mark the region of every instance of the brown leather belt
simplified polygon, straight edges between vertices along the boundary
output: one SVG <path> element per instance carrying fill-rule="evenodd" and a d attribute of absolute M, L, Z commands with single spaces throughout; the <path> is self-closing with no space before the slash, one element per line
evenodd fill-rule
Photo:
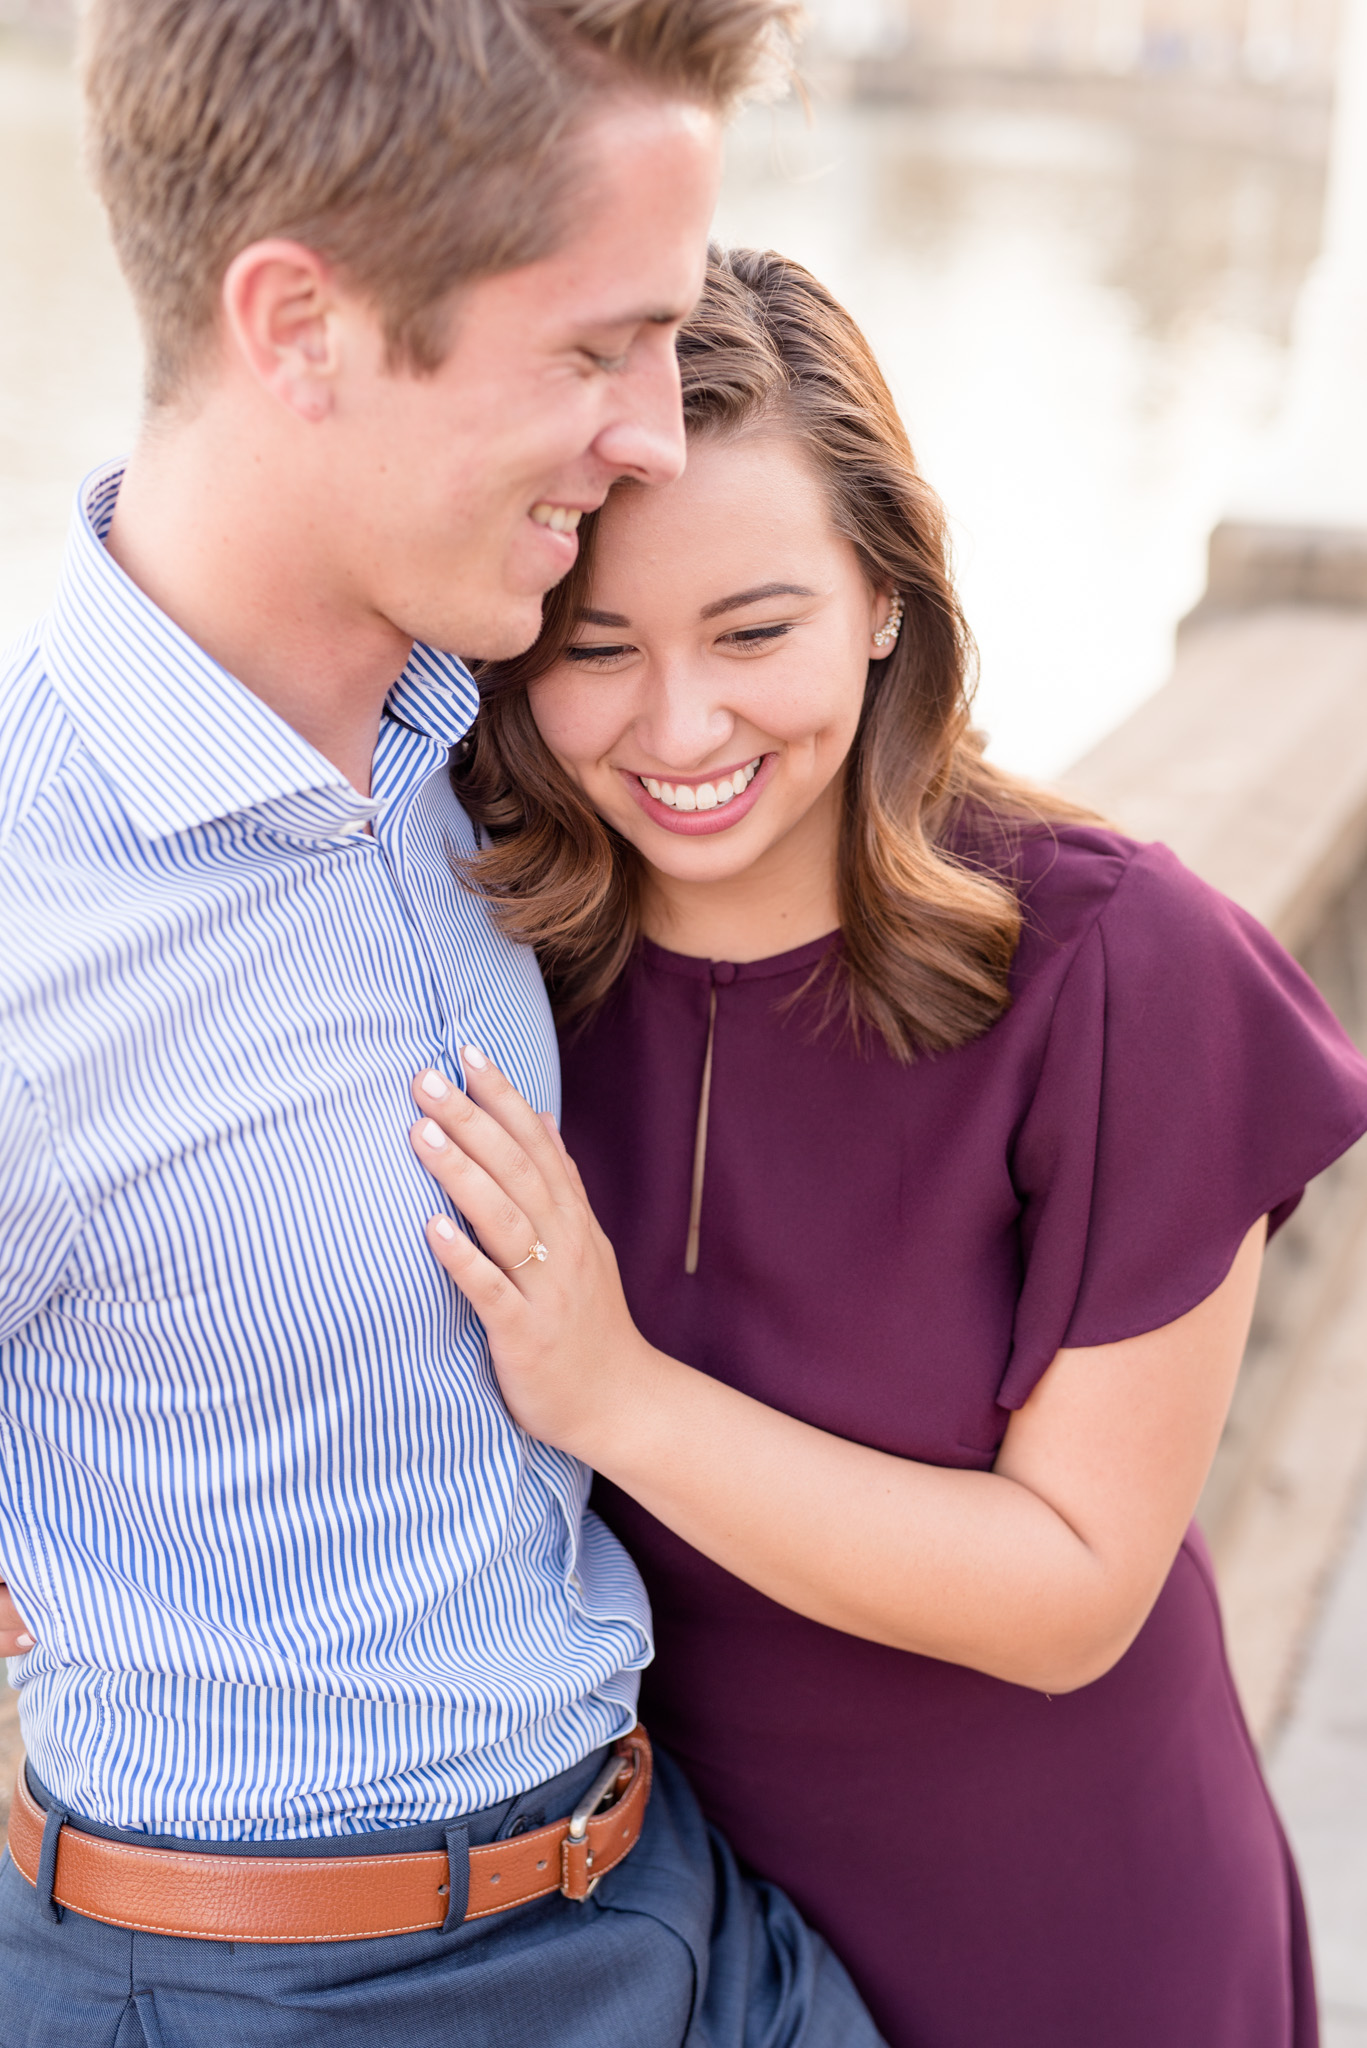
<path fill-rule="evenodd" d="M 109 1841 L 83 1832 L 67 1821 L 58 1837 L 52 1897 L 57 1903 L 91 1919 L 130 1929 L 204 1939 L 274 1944 L 352 1940 L 439 1929 L 447 1919 L 450 1861 L 445 1851 L 344 1857 L 260 1857 L 172 1851 Z M 498 1843 L 470 1848 L 467 1920 L 479 1919 L 558 1891 L 571 1900 L 584 1901 L 602 1876 L 628 1856 L 640 1836 L 651 1784 L 651 1748 L 644 1730 L 638 1729 L 614 1745 L 613 1755 L 572 1816 Z M 14 1863 L 30 1884 L 36 1884 L 46 1816 L 31 1795 L 21 1766 L 9 1822 L 8 1843 Z M 614 1791 L 616 1801 L 601 1815 L 593 1811 Z"/>

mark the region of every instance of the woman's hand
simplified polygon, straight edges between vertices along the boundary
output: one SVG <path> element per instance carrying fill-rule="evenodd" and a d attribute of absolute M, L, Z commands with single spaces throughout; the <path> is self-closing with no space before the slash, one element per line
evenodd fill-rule
<path fill-rule="evenodd" d="M 484 1323 L 504 1399 L 517 1422 L 530 1433 L 593 1464 L 603 1458 L 613 1431 L 648 1394 L 656 1366 L 665 1363 L 636 1330 L 627 1306 L 612 1248 L 591 1211 L 582 1182 L 549 1117 L 543 1120 L 477 1047 L 462 1047 L 468 1093 L 432 1070 L 417 1078 L 412 1093 L 424 1116 L 411 1132 L 413 1150 L 479 1239 L 476 1244 L 444 1214 L 428 1223 L 428 1244 Z"/>
<path fill-rule="evenodd" d="M 14 1602 L 7 1584 L 0 1580 L 0 1656 L 7 1657 L 21 1655 L 34 1648 L 34 1639 Z"/>

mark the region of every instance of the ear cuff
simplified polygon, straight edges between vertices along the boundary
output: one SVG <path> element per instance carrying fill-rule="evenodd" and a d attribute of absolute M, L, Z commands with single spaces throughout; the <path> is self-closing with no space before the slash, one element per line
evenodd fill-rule
<path fill-rule="evenodd" d="M 873 636 L 873 645 L 881 650 L 890 648 L 897 641 L 904 614 L 903 601 L 900 592 L 893 592 L 891 606 L 885 623 Z"/>

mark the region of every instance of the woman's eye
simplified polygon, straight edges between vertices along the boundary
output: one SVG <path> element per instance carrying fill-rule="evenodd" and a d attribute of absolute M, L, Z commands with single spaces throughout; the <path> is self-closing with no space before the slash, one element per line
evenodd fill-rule
<path fill-rule="evenodd" d="M 792 630 L 788 622 L 764 626 L 738 629 L 722 637 L 722 644 L 744 648 L 753 647 L 785 637 Z"/>
<path fill-rule="evenodd" d="M 575 645 L 565 648 L 565 660 L 576 663 L 604 664 L 625 657 L 635 650 L 628 644 L 612 644 L 608 645 Z"/>

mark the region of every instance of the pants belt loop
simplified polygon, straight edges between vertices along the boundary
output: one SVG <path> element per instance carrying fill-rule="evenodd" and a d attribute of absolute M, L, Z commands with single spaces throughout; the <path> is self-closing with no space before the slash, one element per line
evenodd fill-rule
<path fill-rule="evenodd" d="M 54 1803 L 48 1807 L 45 1818 L 36 1879 L 36 1890 L 39 1909 L 55 1924 L 60 1924 L 63 1909 L 53 1896 L 60 1832 L 70 1817 L 67 1811 Z"/>
<path fill-rule="evenodd" d="M 446 1934 L 456 1931 L 464 1922 L 468 1906 L 469 1882 L 469 1856 L 468 1827 L 463 1823 L 447 1827 L 445 1834 L 449 1863 L 449 1885 L 447 1913 L 441 1931 Z"/>

